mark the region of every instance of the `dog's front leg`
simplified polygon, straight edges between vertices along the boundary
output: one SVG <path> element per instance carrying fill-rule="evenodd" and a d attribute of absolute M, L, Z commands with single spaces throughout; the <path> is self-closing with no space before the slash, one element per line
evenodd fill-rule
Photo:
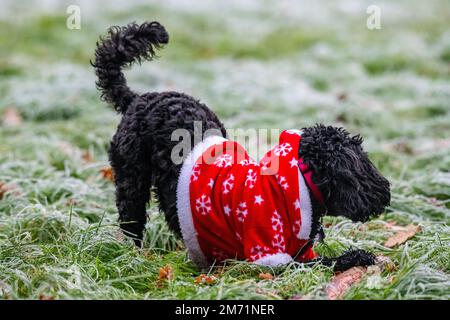
<path fill-rule="evenodd" d="M 356 249 L 350 248 L 341 255 L 337 257 L 333 258 L 325 257 L 320 257 L 311 262 L 316 263 L 318 262 L 326 266 L 331 267 L 334 263 L 334 272 L 341 272 L 349 269 L 353 267 L 362 266 L 367 266 L 374 265 L 376 261 L 374 254 L 365 250 L 360 249 Z"/>

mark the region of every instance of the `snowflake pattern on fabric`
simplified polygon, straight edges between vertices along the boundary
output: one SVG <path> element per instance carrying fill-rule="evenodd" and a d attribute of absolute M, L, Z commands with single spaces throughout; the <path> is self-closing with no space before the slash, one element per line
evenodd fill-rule
<path fill-rule="evenodd" d="M 298 166 L 298 161 L 294 156 L 289 163 L 291 168 L 294 168 Z"/>
<path fill-rule="evenodd" d="M 273 239 L 272 241 L 272 245 L 279 253 L 285 252 L 286 248 L 286 243 L 284 237 L 279 233 L 277 234 L 275 234 Z"/>
<path fill-rule="evenodd" d="M 294 203 L 293 203 L 296 210 L 298 209 L 299 211 L 301 207 L 300 200 L 298 197 Z"/>
<path fill-rule="evenodd" d="M 293 233 L 297 235 L 300 231 L 301 222 L 300 219 L 296 219 L 298 220 L 295 220 L 292 227 Z"/>
<path fill-rule="evenodd" d="M 257 174 L 253 169 L 249 169 L 246 178 L 245 183 L 244 185 L 249 188 L 252 189 L 255 185 L 257 178 Z"/>
<path fill-rule="evenodd" d="M 225 215 L 230 216 L 230 214 L 232 210 L 229 205 L 225 205 L 223 208 Z"/>
<path fill-rule="evenodd" d="M 286 177 L 278 175 L 276 175 L 277 180 L 279 185 L 285 190 L 287 190 L 289 187 L 289 183 L 287 181 Z"/>
<path fill-rule="evenodd" d="M 259 164 L 252 159 L 244 159 L 239 162 L 240 165 L 245 166 L 253 165 L 258 166 Z"/>
<path fill-rule="evenodd" d="M 270 251 L 269 247 L 257 245 L 253 247 L 252 247 L 250 251 L 250 259 L 251 261 L 255 261 L 262 258 L 267 255 Z"/>
<path fill-rule="evenodd" d="M 255 195 L 255 199 L 254 203 L 260 205 L 264 202 L 264 200 L 261 195 Z"/>
<path fill-rule="evenodd" d="M 236 210 L 236 214 L 239 221 L 243 222 L 245 219 L 248 213 L 248 211 L 247 206 L 245 202 L 241 202 L 240 204 L 239 202 L 238 208 Z"/>
<path fill-rule="evenodd" d="M 231 258 L 245 259 L 257 263 L 261 258 L 264 263 L 275 263 L 280 260 L 285 261 L 289 256 L 294 257 L 307 241 L 298 236 L 303 229 L 302 222 L 302 210 L 305 206 L 301 203 L 299 181 L 298 148 L 301 137 L 296 133 L 284 131 L 280 137 L 279 144 L 273 148 L 257 163 L 248 156 L 239 144 L 229 141 L 223 142 L 223 150 L 213 159 L 215 153 L 207 149 L 203 151 L 210 161 L 198 161 L 193 167 L 189 187 L 190 206 L 195 231 L 189 234 L 196 238 L 201 252 L 210 263 Z M 307 257 L 314 257 L 314 252 L 309 249 Z"/>
<path fill-rule="evenodd" d="M 283 231 L 283 226 L 282 217 L 278 213 L 276 209 L 273 213 L 271 220 L 272 226 L 272 228 L 274 231 L 282 233 Z"/>
<path fill-rule="evenodd" d="M 192 173 L 190 179 L 191 182 L 197 181 L 199 179 L 200 173 L 200 164 L 195 164 L 193 168 Z"/>
<path fill-rule="evenodd" d="M 210 197 L 203 194 L 201 197 L 196 200 L 196 210 L 202 214 L 203 215 L 204 215 L 208 214 L 211 210 L 211 201 Z"/>
<path fill-rule="evenodd" d="M 268 167 L 270 163 L 268 160 L 262 160 L 261 163 L 261 171 L 263 172 L 267 170 L 268 170 L 269 167 Z"/>
<path fill-rule="evenodd" d="M 233 174 L 230 174 L 228 178 L 224 181 L 222 185 L 223 187 L 223 194 L 227 194 L 228 193 L 233 189 L 234 185 L 233 180 L 234 182 L 234 178 Z"/>
<path fill-rule="evenodd" d="M 288 143 L 282 143 L 282 144 L 276 147 L 275 146 L 274 153 L 277 157 L 278 156 L 284 157 L 288 155 L 292 150 L 292 146 Z"/>
<path fill-rule="evenodd" d="M 218 167 L 229 167 L 232 165 L 233 159 L 232 155 L 228 154 L 223 154 L 215 159 L 214 164 L 215 165 Z"/>

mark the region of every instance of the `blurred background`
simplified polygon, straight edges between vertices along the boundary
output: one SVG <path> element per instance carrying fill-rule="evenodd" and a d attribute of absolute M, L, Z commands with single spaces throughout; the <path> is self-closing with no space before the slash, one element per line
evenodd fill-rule
<path fill-rule="evenodd" d="M 393 205 L 386 214 L 388 218 L 427 225 L 430 240 L 438 233 L 448 240 L 450 177 L 450 7 L 447 0 L 417 1 L 373 1 L 350 0 L 341 1 L 247 0 L 210 1 L 179 0 L 153 1 L 149 0 L 121 1 L 25 1 L 1 0 L 0 5 L 0 245 L 8 247 L 12 242 L 51 243 L 66 231 L 79 232 L 102 220 L 115 224 L 114 187 L 110 180 L 106 150 L 120 118 L 101 100 L 95 86 L 96 78 L 89 62 L 93 57 L 96 41 L 111 25 L 124 25 L 132 21 L 158 20 L 170 33 L 170 44 L 159 53 L 160 59 L 134 67 L 125 73 L 131 88 L 139 92 L 158 90 L 175 90 L 188 93 L 204 102 L 219 115 L 227 128 L 298 128 L 319 122 L 346 127 L 352 134 L 362 134 L 371 159 L 393 183 Z M 148 245 L 171 249 L 179 245 L 163 228 L 163 223 L 151 225 Z M 66 8 L 72 4 L 80 8 L 80 29 L 68 29 Z M 371 4 L 380 8 L 380 29 L 368 30 L 366 23 L 370 15 L 366 11 Z M 434 270 L 447 272 L 442 278 L 448 282 L 448 249 L 444 260 L 439 258 Z M 18 267 L 8 261 L 0 272 L 6 274 Z M 19 296 L 32 296 L 35 290 L 22 292 L 10 290 Z M 342 231 L 330 230 L 331 239 Z M 18 253 L 4 252 L 14 258 Z M 271 141 L 258 141 L 264 146 Z"/>

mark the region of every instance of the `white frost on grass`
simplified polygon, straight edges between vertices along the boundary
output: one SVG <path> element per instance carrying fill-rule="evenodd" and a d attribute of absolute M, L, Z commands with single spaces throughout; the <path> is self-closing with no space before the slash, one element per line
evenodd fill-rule
<path fill-rule="evenodd" d="M 88 97 L 92 97 L 95 93 L 95 77 L 93 71 L 70 63 L 57 63 L 50 65 L 40 65 L 30 69 L 26 78 L 22 77 L 11 78 L 5 83 L 9 89 L 7 94 L 4 98 L 5 104 L 14 106 L 20 108 L 23 113 L 33 118 L 37 114 L 51 113 L 59 110 L 62 113 L 69 113 L 77 112 L 78 104 L 83 101 Z"/>
<path fill-rule="evenodd" d="M 257 101 L 262 104 L 275 104 L 286 107 L 288 109 L 297 109 L 309 105 L 330 105 L 334 102 L 334 97 L 328 93 L 321 93 L 312 88 L 300 75 L 296 70 L 295 62 L 265 62 L 263 63 L 250 60 L 233 61 L 224 59 L 222 60 L 216 60 L 210 63 L 205 63 L 204 68 L 212 71 L 215 76 L 210 84 L 210 89 L 222 97 L 236 97 L 236 102 L 241 101 L 242 105 L 236 105 L 238 109 L 245 105 L 251 104 Z"/>

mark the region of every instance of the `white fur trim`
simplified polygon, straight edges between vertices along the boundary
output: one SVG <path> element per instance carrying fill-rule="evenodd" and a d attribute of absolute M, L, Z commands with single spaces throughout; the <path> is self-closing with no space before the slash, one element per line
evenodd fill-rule
<path fill-rule="evenodd" d="M 265 266 L 274 267 L 287 264 L 293 261 L 292 257 L 288 254 L 284 253 L 275 253 L 277 254 L 268 255 L 259 259 L 254 262 L 255 264 Z"/>
<path fill-rule="evenodd" d="M 309 239 L 311 233 L 312 217 L 312 208 L 309 191 L 307 187 L 302 173 L 298 169 L 299 191 L 300 200 L 301 220 L 301 224 L 299 232 L 297 236 L 300 239 L 310 240 Z"/>
<path fill-rule="evenodd" d="M 192 170 L 198 158 L 210 147 L 216 144 L 219 144 L 227 140 L 220 136 L 209 136 L 195 146 L 184 161 L 181 168 L 177 186 L 177 192 L 176 196 L 177 204 L 177 212 L 184 243 L 188 250 L 189 255 L 193 262 L 203 269 L 209 266 L 207 260 L 200 247 L 194 225 L 190 203 L 190 196 L 189 187 Z"/>
<path fill-rule="evenodd" d="M 296 134 L 300 136 L 302 135 L 303 131 L 303 130 L 294 129 L 290 129 L 285 131 L 291 134 Z"/>

